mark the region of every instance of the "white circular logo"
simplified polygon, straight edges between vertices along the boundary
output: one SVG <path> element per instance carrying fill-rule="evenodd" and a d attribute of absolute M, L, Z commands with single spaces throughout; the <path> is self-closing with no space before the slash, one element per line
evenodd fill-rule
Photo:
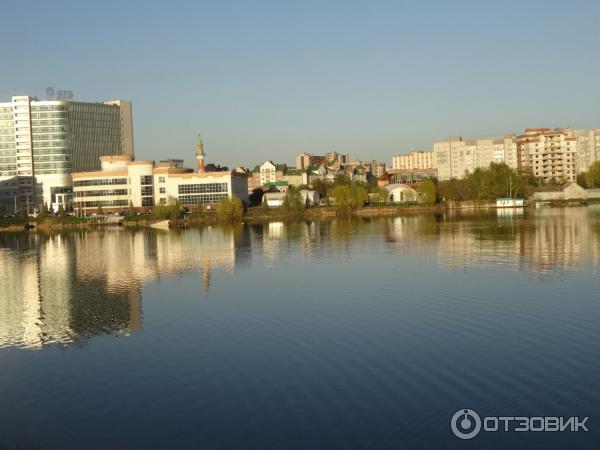
<path fill-rule="evenodd" d="M 451 417 L 451 428 L 453 432 L 458 438 L 467 440 L 476 437 L 481 429 L 481 419 L 476 411 L 469 409 L 460 409 Z"/>

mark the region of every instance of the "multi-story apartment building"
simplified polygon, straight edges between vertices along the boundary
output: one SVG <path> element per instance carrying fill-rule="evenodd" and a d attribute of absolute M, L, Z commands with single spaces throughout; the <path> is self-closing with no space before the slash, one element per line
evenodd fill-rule
<path fill-rule="evenodd" d="M 577 139 L 576 144 L 576 167 L 577 173 L 586 172 L 594 162 L 600 159 L 600 129 L 594 129 L 592 130 L 573 130 L 573 136 Z"/>
<path fill-rule="evenodd" d="M 324 154 L 326 155 L 315 155 L 307 153 L 303 153 L 299 154 L 296 158 L 296 168 L 299 170 L 304 171 L 308 170 L 312 167 L 319 166 L 326 163 L 334 163 L 345 164 L 349 162 L 349 154 L 340 154 L 334 151 Z"/>
<path fill-rule="evenodd" d="M 397 170 L 406 170 L 429 169 L 433 168 L 433 151 L 412 150 L 407 154 L 392 156 L 392 169 Z"/>
<path fill-rule="evenodd" d="M 109 155 L 133 155 L 133 144 L 131 103 L 122 99 L 100 103 L 87 103 L 64 100 L 54 101 L 40 101 L 30 96 L 13 96 L 10 103 L 0 103 L 0 203 L 10 211 L 25 206 L 30 210 L 44 203 L 50 206 L 68 202 L 72 196 L 71 172 L 94 170 L 100 168 L 98 157 Z"/>
<path fill-rule="evenodd" d="M 196 171 L 179 166 L 177 162 L 169 161 L 157 163 L 153 161 L 135 161 L 132 155 L 106 156 L 100 158 L 101 164 L 101 171 L 73 173 L 73 185 L 74 205 L 76 209 L 80 208 L 87 214 L 95 212 L 99 206 L 106 212 L 125 210 L 130 205 L 137 208 L 150 209 L 155 205 L 167 204 L 172 200 L 178 200 L 183 205 L 195 207 L 199 205 L 215 205 L 234 195 L 247 204 L 248 198 L 248 182 L 247 175 L 232 171 L 220 171 L 214 172 Z"/>
<path fill-rule="evenodd" d="M 490 163 L 506 163 L 509 167 L 517 168 L 518 164 L 516 139 L 515 135 L 508 135 L 501 138 L 468 140 L 464 140 L 460 137 L 451 138 L 446 141 L 435 142 L 433 146 L 433 167 L 437 169 L 439 180 L 447 180 L 453 178 L 463 178 L 466 173 L 471 173 L 477 168 L 489 167 Z"/>
<path fill-rule="evenodd" d="M 347 154 L 341 154 L 337 152 L 333 151 L 332 152 L 326 153 L 324 157 L 327 162 L 337 162 L 341 164 L 344 164 L 349 162 L 349 155 Z"/>
<path fill-rule="evenodd" d="M 523 134 L 517 137 L 518 166 L 520 170 L 530 169 L 535 176 L 547 182 L 552 181 L 575 181 L 577 176 L 577 139 L 572 130 L 567 129 L 527 128 Z"/>
<path fill-rule="evenodd" d="M 383 175 L 386 171 L 386 166 L 385 162 L 379 162 L 374 160 L 370 162 L 365 164 L 366 165 L 367 165 L 370 172 L 373 177 L 378 178 Z"/>

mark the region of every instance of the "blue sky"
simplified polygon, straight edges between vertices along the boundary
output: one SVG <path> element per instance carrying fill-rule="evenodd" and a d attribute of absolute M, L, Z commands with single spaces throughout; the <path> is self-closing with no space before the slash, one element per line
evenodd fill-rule
<path fill-rule="evenodd" d="M 300 151 L 320 153 L 332 150 L 351 154 L 352 158 L 391 160 L 391 156 L 415 148 L 430 148 L 432 142 L 450 136 L 489 137 L 537 126 L 587 128 L 600 127 L 599 1 L 450 1 L 446 2 L 416 1 L 269 1 L 159 2 L 122 0 L 89 2 L 46 1 L 10 2 L 2 6 L 0 100 L 22 93 L 44 97 L 47 86 L 74 90 L 75 98 L 84 102 L 123 97 L 133 101 L 135 146 L 138 158 L 184 157 L 191 163 L 197 129 L 203 132 L 208 162 L 251 165 L 266 159 L 291 163 Z"/>

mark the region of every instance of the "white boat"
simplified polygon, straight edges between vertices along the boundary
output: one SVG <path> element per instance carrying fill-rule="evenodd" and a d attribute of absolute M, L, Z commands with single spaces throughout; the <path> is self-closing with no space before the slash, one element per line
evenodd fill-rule
<path fill-rule="evenodd" d="M 518 199 L 507 197 L 503 198 L 497 198 L 496 201 L 496 207 L 499 208 L 520 208 L 524 207 L 524 200 L 522 199 Z"/>

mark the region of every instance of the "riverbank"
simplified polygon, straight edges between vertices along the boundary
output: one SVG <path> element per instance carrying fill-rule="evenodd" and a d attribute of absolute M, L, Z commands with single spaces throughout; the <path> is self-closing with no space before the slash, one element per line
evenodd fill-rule
<path fill-rule="evenodd" d="M 344 209 L 331 206 L 320 206 L 297 211 L 292 211 L 282 208 L 271 208 L 259 207 L 249 208 L 242 217 L 235 218 L 222 216 L 214 211 L 209 211 L 189 213 L 180 218 L 169 220 L 169 228 L 183 228 L 236 221 L 240 221 L 252 224 L 272 221 L 325 220 L 339 218 L 360 217 L 396 216 L 428 212 L 438 212 L 468 210 L 488 210 L 497 209 L 495 202 L 480 202 L 466 201 L 464 202 L 450 202 L 431 205 L 417 204 L 390 204 L 370 205 L 355 209 Z M 129 228 L 148 227 L 167 220 L 163 217 L 157 218 L 150 214 L 141 214 L 133 216 L 127 216 L 118 220 L 109 220 L 105 217 L 86 217 L 80 218 L 71 216 L 35 218 L 24 219 L 20 218 L 6 218 L 0 219 L 0 232 L 20 232 L 27 229 L 41 231 L 86 228 L 101 228 L 109 226 L 123 226 Z M 583 206 L 600 203 L 599 201 L 571 200 L 547 202 L 543 206 L 557 208 Z M 533 203 L 525 206 L 532 207 Z"/>

